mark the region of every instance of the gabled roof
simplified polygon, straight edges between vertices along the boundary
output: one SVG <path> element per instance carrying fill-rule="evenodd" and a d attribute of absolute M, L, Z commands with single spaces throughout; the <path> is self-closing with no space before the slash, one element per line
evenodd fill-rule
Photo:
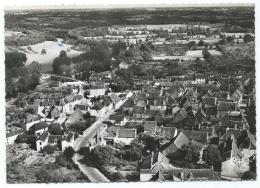
<path fill-rule="evenodd" d="M 106 89 L 104 85 L 93 85 L 95 86 L 90 86 L 92 87 L 88 90 L 93 90 L 102 89 Z"/>
<path fill-rule="evenodd" d="M 109 116 L 109 118 L 110 120 L 121 121 L 125 118 L 124 117 L 123 115 L 117 115 L 113 114 Z"/>
<path fill-rule="evenodd" d="M 166 155 L 170 154 L 168 153 L 173 153 L 182 148 L 182 146 L 189 143 L 190 142 L 186 135 L 182 132 L 180 132 L 177 136 L 177 137 L 173 139 L 168 143 L 161 147 L 160 150 Z"/>
<path fill-rule="evenodd" d="M 157 122 L 155 121 L 145 121 L 144 124 L 144 131 L 149 131 L 147 130 L 155 129 L 157 126 Z"/>
<path fill-rule="evenodd" d="M 236 104 L 235 102 L 229 102 L 219 101 L 217 106 L 217 110 L 220 111 L 231 111 L 235 110 Z"/>
<path fill-rule="evenodd" d="M 134 106 L 133 111 L 133 113 L 142 113 L 146 110 L 144 109 L 146 108 L 138 106 Z"/>
<path fill-rule="evenodd" d="M 17 135 L 19 135 L 23 133 L 23 129 L 19 129 L 8 133 L 6 133 L 6 138 L 11 137 Z"/>
<path fill-rule="evenodd" d="M 120 97 L 119 98 L 116 94 L 112 93 L 110 96 L 111 99 L 114 104 L 116 104 L 121 100 Z"/>
<path fill-rule="evenodd" d="M 29 123 L 40 119 L 40 117 L 38 115 L 32 114 L 27 113 L 26 116 L 26 123 Z"/>
<path fill-rule="evenodd" d="M 139 92 L 135 94 L 135 100 L 139 101 L 140 100 L 146 100 L 146 96 L 145 93 L 143 93 Z"/>
<path fill-rule="evenodd" d="M 181 131 L 184 133 L 182 134 L 185 134 L 189 140 L 194 140 L 199 142 L 203 144 L 206 144 L 208 140 L 208 132 L 206 131 L 200 131 L 186 130 Z"/>
<path fill-rule="evenodd" d="M 227 129 L 225 134 L 223 135 L 222 136 L 220 140 L 225 141 L 226 141 L 232 136 L 230 135 L 234 135 L 235 138 L 239 137 L 241 134 L 241 132 L 239 130 L 231 128 L 230 128 L 228 129 Z"/>
<path fill-rule="evenodd" d="M 134 100 L 129 98 L 128 98 L 124 104 L 123 103 L 122 107 L 133 107 L 134 105 Z"/>
<path fill-rule="evenodd" d="M 68 95 L 70 96 L 66 96 L 64 99 L 64 102 L 67 103 L 68 103 L 72 102 L 75 98 L 75 96 L 73 95 Z"/>
<path fill-rule="evenodd" d="M 168 140 L 169 140 L 173 139 L 177 130 L 177 128 L 175 127 L 163 127 L 161 128 L 162 134 L 162 136 L 166 138 Z"/>
<path fill-rule="evenodd" d="M 56 141 L 61 141 L 63 136 L 64 135 L 49 135 L 48 142 L 50 144 L 54 144 L 56 139 Z"/>
<path fill-rule="evenodd" d="M 183 108 L 181 108 L 181 109 L 173 118 L 173 122 L 175 122 L 176 123 L 181 121 L 186 118 L 188 114 L 187 115 L 187 111 Z"/>
<path fill-rule="evenodd" d="M 216 115 L 217 113 L 217 107 L 215 106 L 210 106 L 205 108 L 206 110 L 206 114 L 209 115 Z"/>
<path fill-rule="evenodd" d="M 76 104 L 74 107 L 75 110 L 79 109 L 80 110 L 87 110 L 88 109 L 88 105 L 82 104 Z"/>
<path fill-rule="evenodd" d="M 117 131 L 118 129 L 119 131 L 120 127 L 112 126 L 111 126 L 107 128 L 107 132 L 116 133 Z"/>
<path fill-rule="evenodd" d="M 204 100 L 204 104 L 208 105 L 212 105 L 212 106 L 216 105 L 217 99 L 216 97 L 205 97 Z"/>
<path fill-rule="evenodd" d="M 72 132 L 68 132 L 70 133 L 66 136 L 65 140 L 68 142 L 70 142 L 73 138 L 74 133 Z"/>
<path fill-rule="evenodd" d="M 136 134 L 136 129 L 122 128 L 118 130 L 118 138 L 135 138 Z"/>
<path fill-rule="evenodd" d="M 47 141 L 45 140 L 48 139 L 49 134 L 47 130 L 46 132 L 41 135 L 39 139 L 39 140 L 43 141 Z"/>
<path fill-rule="evenodd" d="M 35 131 L 47 128 L 48 126 L 49 125 L 44 122 L 40 122 L 38 123 L 33 125 L 33 130 Z"/>
<path fill-rule="evenodd" d="M 166 101 L 165 97 L 159 96 L 157 96 L 154 100 L 155 104 L 153 105 L 159 106 L 164 105 L 164 102 L 166 106 Z"/>

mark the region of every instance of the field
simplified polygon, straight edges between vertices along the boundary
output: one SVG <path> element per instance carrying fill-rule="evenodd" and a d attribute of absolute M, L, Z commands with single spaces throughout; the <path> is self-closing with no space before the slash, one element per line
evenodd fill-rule
<path fill-rule="evenodd" d="M 34 61 L 35 61 L 39 62 L 42 66 L 43 71 L 51 71 L 52 68 L 51 65 L 54 59 L 55 58 L 59 56 L 61 50 L 63 50 L 67 51 L 67 55 L 70 57 L 76 56 L 82 53 L 83 52 L 71 49 L 70 50 L 71 46 L 71 45 L 66 44 L 60 45 L 60 40 L 58 40 L 58 42 L 51 41 L 47 41 L 40 43 L 32 45 L 30 45 L 30 46 L 32 50 L 31 51 L 26 48 L 29 46 L 24 46 L 20 48 L 20 51 L 24 52 L 26 54 L 27 58 L 26 66 L 27 65 L 28 65 Z M 46 50 L 46 54 L 41 54 L 42 49 L 44 49 Z M 70 49 L 69 51 L 66 50 Z"/>
<path fill-rule="evenodd" d="M 203 57 L 202 50 L 188 50 L 185 55 L 185 56 L 197 58 L 201 58 Z M 208 50 L 209 53 L 213 56 L 218 56 L 222 55 L 222 53 L 216 50 Z"/>

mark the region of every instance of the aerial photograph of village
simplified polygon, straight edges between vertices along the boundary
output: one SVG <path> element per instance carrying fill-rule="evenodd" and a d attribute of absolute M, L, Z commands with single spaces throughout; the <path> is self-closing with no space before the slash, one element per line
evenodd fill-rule
<path fill-rule="evenodd" d="M 30 183 L 140 182 L 209 181 L 225 181 L 256 180 L 256 100 L 255 77 L 255 7 L 249 3 L 242 6 L 150 7 L 79 8 L 9 9 L 4 11 L 5 65 L 5 109 L 6 180 L 7 184 Z"/>

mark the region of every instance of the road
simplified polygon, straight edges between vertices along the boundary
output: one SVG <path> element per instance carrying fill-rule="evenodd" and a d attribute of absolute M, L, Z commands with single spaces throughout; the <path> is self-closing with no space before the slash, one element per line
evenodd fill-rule
<path fill-rule="evenodd" d="M 104 121 L 108 119 L 110 115 L 114 113 L 115 111 L 116 110 L 122 106 L 131 95 L 127 97 L 124 100 L 120 101 L 116 108 L 107 113 L 104 117 L 100 118 L 92 124 L 89 128 L 84 131 L 83 136 L 76 140 L 76 142 L 74 145 L 74 149 L 75 151 L 79 151 L 81 147 L 86 147 L 89 140 L 93 138 L 96 134 L 97 129 Z M 74 163 L 78 165 L 81 172 L 85 174 L 90 180 L 92 182 L 110 182 L 109 179 L 104 176 L 97 168 L 88 166 L 85 164 L 79 162 L 79 160 L 83 158 L 83 156 L 82 156 L 77 153 L 76 153 L 73 158 Z"/>

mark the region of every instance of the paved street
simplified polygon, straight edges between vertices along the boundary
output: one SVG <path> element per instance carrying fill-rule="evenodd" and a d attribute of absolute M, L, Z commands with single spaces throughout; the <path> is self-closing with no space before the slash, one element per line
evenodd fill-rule
<path fill-rule="evenodd" d="M 102 124 L 104 121 L 108 119 L 111 114 L 112 114 L 124 104 L 128 98 L 127 96 L 123 101 L 120 101 L 118 106 L 114 109 L 106 114 L 103 118 L 101 118 L 94 122 L 89 128 L 85 130 L 83 136 L 76 140 L 76 142 L 74 145 L 74 149 L 75 151 L 79 151 L 79 149 L 86 146 L 89 140 L 95 136 L 98 125 Z M 83 156 L 82 156 L 77 153 L 76 152 L 73 159 L 74 163 L 78 165 L 80 170 L 93 182 L 109 182 L 109 180 L 97 169 L 98 168 L 90 167 L 85 164 L 80 163 L 79 160 L 83 158 Z"/>

